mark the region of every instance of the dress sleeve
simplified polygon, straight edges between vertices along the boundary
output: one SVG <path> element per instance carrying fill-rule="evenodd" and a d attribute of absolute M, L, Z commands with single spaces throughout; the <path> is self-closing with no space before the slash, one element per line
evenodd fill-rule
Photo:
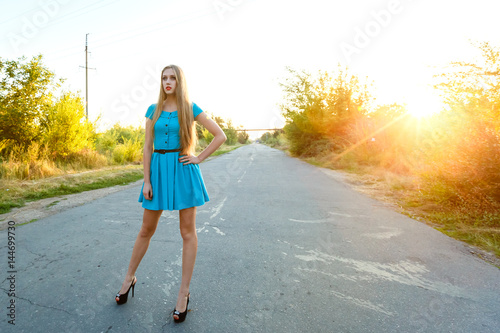
<path fill-rule="evenodd" d="M 193 104 L 193 115 L 195 119 L 199 114 L 203 112 L 203 111 L 199 106 L 194 103 Z"/>
<path fill-rule="evenodd" d="M 153 117 L 154 111 L 155 113 L 156 104 L 152 104 L 148 109 L 145 115 L 145 117 L 152 119 Z"/>

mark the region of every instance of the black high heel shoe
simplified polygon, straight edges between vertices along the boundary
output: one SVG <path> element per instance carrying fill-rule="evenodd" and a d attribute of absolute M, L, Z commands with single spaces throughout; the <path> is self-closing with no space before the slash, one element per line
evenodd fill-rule
<path fill-rule="evenodd" d="M 127 291 L 126 293 L 122 294 L 117 293 L 117 294 L 115 297 L 115 299 L 118 305 L 124 304 L 126 303 L 128 298 L 128 294 L 131 288 L 132 288 L 132 297 L 134 297 L 134 293 L 135 285 L 137 281 L 137 279 L 134 275 L 134 279 Z"/>
<path fill-rule="evenodd" d="M 185 311 L 181 313 L 174 308 L 173 312 L 173 316 L 177 316 L 179 318 L 177 319 L 174 317 L 173 317 L 175 322 L 179 323 L 184 321 L 186 317 L 188 311 L 188 307 L 190 294 L 189 292 L 187 295 L 187 300 L 186 309 Z"/>

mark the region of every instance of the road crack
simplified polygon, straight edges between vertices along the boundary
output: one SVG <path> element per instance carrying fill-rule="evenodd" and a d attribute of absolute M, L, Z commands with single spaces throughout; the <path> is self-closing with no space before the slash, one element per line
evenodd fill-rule
<path fill-rule="evenodd" d="M 32 305 L 44 308 L 60 311 L 64 312 L 70 315 L 76 315 L 64 309 L 61 309 L 56 307 L 38 304 L 34 302 L 29 299 L 23 297 L 15 296 L 12 298 L 24 300 L 28 302 Z M 1 289 L 7 293 L 8 293 L 8 290 L 4 289 L 5 288 L 0 288 Z"/>

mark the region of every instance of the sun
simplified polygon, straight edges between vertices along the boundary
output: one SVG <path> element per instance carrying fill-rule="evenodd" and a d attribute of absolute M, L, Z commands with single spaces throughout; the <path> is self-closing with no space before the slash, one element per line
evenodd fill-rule
<path fill-rule="evenodd" d="M 414 117 L 419 118 L 423 118 L 431 116 L 437 114 L 443 110 L 443 106 L 442 102 L 439 97 L 431 93 L 427 93 L 421 92 L 413 96 L 407 100 L 407 108 L 409 113 Z"/>
<path fill-rule="evenodd" d="M 423 118 L 431 116 L 439 112 L 439 110 L 424 103 L 416 104 L 413 103 L 408 105 L 408 111 L 413 117 L 418 118 Z"/>

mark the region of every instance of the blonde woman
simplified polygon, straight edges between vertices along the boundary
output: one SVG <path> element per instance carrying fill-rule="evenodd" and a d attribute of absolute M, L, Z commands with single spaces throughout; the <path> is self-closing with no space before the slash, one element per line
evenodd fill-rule
<path fill-rule="evenodd" d="M 190 102 L 184 73 L 178 66 L 170 65 L 162 69 L 160 93 L 157 104 L 150 105 L 146 113 L 146 127 L 143 157 L 144 171 L 144 183 L 138 200 L 144 209 L 143 222 L 133 248 L 130 264 L 121 288 L 115 298 L 118 305 L 126 303 L 131 287 L 133 296 L 136 282 L 135 271 L 146 252 L 163 210 L 179 210 L 180 232 L 183 240 L 182 261 L 182 278 L 176 305 L 172 313 L 175 322 L 182 322 L 186 317 L 190 295 L 189 288 L 197 252 L 197 236 L 195 227 L 196 207 L 210 200 L 198 165 L 215 151 L 226 140 L 226 136 L 217 123 L 210 119 L 196 104 Z M 197 156 L 193 155 L 196 142 L 195 120 L 203 125 L 214 137 L 210 144 Z"/>

